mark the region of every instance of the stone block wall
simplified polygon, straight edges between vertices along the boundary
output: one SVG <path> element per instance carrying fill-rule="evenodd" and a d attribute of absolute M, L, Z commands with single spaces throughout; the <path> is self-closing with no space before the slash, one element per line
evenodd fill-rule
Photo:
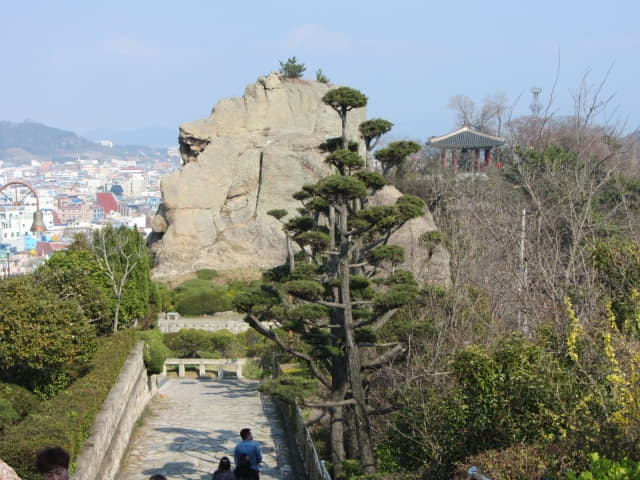
<path fill-rule="evenodd" d="M 127 358 L 116 383 L 111 390 L 104 403 L 102 409 L 96 417 L 92 434 L 85 442 L 81 454 L 76 460 L 76 468 L 71 480 L 93 480 L 99 478 L 103 480 L 111 480 L 116 478 L 123 457 L 126 453 L 130 438 L 136 423 L 150 399 L 157 391 L 156 376 L 148 377 L 146 371 L 143 360 L 143 354 L 144 342 L 139 342 Z"/>
<path fill-rule="evenodd" d="M 163 333 L 175 333 L 184 328 L 206 330 L 204 331 L 214 332 L 225 329 L 235 334 L 241 333 L 246 331 L 250 328 L 248 323 L 244 322 L 244 315 L 236 312 L 219 312 L 210 316 L 192 317 L 183 317 L 175 313 L 171 314 L 163 313 L 159 314 L 158 319 L 158 328 Z"/>

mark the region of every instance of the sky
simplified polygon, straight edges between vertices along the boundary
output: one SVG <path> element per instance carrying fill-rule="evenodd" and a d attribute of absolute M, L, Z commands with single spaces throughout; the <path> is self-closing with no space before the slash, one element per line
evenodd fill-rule
<path fill-rule="evenodd" d="M 161 129 L 177 138 L 179 124 L 207 117 L 219 98 L 241 96 L 246 86 L 261 76 L 279 69 L 279 62 L 294 56 L 307 67 L 305 78 L 314 79 L 318 68 L 335 84 L 353 87 L 368 95 L 367 118 L 384 118 L 395 124 L 389 138 L 422 141 L 457 129 L 454 111 L 447 107 L 452 96 L 465 95 L 479 106 L 489 95 L 505 95 L 515 115 L 530 114 L 531 86 L 541 87 L 540 102 L 547 104 L 553 89 L 553 111 L 559 115 L 572 114 L 574 94 L 587 76 L 585 84 L 593 88 L 603 83 L 603 96 L 613 96 L 601 122 L 614 123 L 629 132 L 640 127 L 640 3 L 636 0 L 564 0 L 528 2 L 489 0 L 428 1 L 424 0 L 363 1 L 351 0 L 312 2 L 302 1 L 203 0 L 15 1 L 3 0 L 0 12 L 0 120 L 21 121 L 28 119 L 81 134 L 99 131 L 135 131 Z"/>

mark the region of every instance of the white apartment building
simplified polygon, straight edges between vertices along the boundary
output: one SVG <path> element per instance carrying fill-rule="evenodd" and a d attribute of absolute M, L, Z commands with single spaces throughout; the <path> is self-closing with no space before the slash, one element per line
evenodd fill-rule
<path fill-rule="evenodd" d="M 19 205 L 17 206 L 9 205 L 7 206 L 0 206 L 0 243 L 9 244 L 12 248 L 14 247 L 19 251 L 25 250 L 25 236 L 30 234 L 30 229 L 33 222 L 33 215 L 36 210 L 35 205 Z"/>
<path fill-rule="evenodd" d="M 126 196 L 138 196 L 147 190 L 147 185 L 146 176 L 141 173 L 133 173 L 124 180 L 122 180 L 119 182 L 123 189 L 123 194 Z"/>

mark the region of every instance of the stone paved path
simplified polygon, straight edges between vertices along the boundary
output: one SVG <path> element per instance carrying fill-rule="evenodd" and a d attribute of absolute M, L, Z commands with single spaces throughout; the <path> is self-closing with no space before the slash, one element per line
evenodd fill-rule
<path fill-rule="evenodd" d="M 148 412 L 135 433 L 124 464 L 118 476 L 119 480 L 147 480 L 152 474 L 161 473 L 169 479 L 209 480 L 221 457 L 227 455 L 233 461 L 233 448 L 240 439 L 239 430 L 245 427 L 251 428 L 255 440 L 259 443 L 263 456 L 261 468 L 261 480 L 292 480 L 293 476 L 285 434 L 278 412 L 267 396 L 263 396 L 256 390 L 257 382 L 245 380 L 175 378 L 168 379 L 151 402 Z"/>

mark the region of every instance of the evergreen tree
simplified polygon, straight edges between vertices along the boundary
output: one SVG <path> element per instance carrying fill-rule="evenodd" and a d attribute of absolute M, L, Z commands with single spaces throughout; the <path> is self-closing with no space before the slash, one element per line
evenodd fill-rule
<path fill-rule="evenodd" d="M 397 167 L 398 176 L 402 176 L 404 171 L 403 166 L 406 159 L 409 155 L 419 152 L 421 147 L 418 143 L 411 141 L 397 141 L 391 143 L 386 147 L 377 151 L 374 155 L 376 159 L 382 163 L 383 170 L 383 174 L 387 174 L 393 167 Z"/>
<path fill-rule="evenodd" d="M 0 295 L 3 299 L 0 305 L 0 381 L 13 382 L 39 392 L 46 396 L 65 386 L 70 379 L 64 373 L 64 369 L 74 362 L 83 363 L 89 361 L 96 349 L 96 331 L 89 323 L 77 299 L 62 296 L 39 281 L 32 275 L 22 275 L 0 280 Z"/>
<path fill-rule="evenodd" d="M 280 61 L 280 72 L 283 77 L 288 78 L 301 78 L 306 70 L 306 66 L 302 63 L 298 63 L 296 57 L 291 57 L 285 62 Z"/>
<path fill-rule="evenodd" d="M 366 120 L 359 125 L 359 130 L 361 134 L 361 138 L 364 140 L 366 149 L 366 167 L 371 169 L 371 153 L 378 143 L 378 142 L 382 135 L 390 131 L 394 124 L 384 119 L 376 118 L 374 119 Z"/>
<path fill-rule="evenodd" d="M 82 244 L 80 240 L 86 238 L 80 234 L 70 249 L 55 252 L 35 273 L 36 282 L 43 285 L 61 298 L 76 300 L 88 321 L 96 327 L 101 334 L 110 331 L 114 312 L 114 302 L 107 279 L 100 268 L 87 244 Z"/>
<path fill-rule="evenodd" d="M 335 167 L 336 173 L 305 187 L 293 197 L 301 202 L 299 214 L 286 222 L 284 227 L 289 237 L 297 244 L 299 260 L 291 272 L 286 266 L 276 268 L 266 274 L 265 280 L 234 300 L 234 308 L 247 314 L 247 320 L 258 332 L 274 341 L 293 356 L 306 363 L 313 374 L 328 389 L 327 399 L 311 405 L 330 411 L 332 462 L 336 476 L 342 472 L 345 455 L 344 433 L 355 433 L 359 458 L 365 473 L 376 472 L 369 426 L 369 409 L 364 386 L 365 372 L 383 365 L 403 353 L 403 348 L 396 344 L 377 345 L 374 327 L 380 327 L 391 317 L 396 308 L 408 301 L 417 291 L 417 285 L 411 273 L 400 270 L 386 276 L 380 266 L 386 262 L 397 262 L 402 256 L 397 249 L 386 246 L 390 235 L 408 220 L 423 214 L 424 203 L 415 196 L 401 196 L 395 205 L 367 207 L 366 197 L 384 186 L 384 178 L 378 173 L 364 170 L 364 161 L 357 153 L 347 150 L 348 140 L 343 137 L 342 143 L 345 148 L 329 154 L 325 162 Z M 343 87 L 327 92 L 323 100 L 341 115 L 344 136 L 347 111 L 366 105 L 366 97 L 357 90 Z M 293 331 L 296 337 L 292 346 L 265 325 L 264 321 L 270 321 L 282 328 Z M 355 421 L 353 432 L 344 432 L 345 408 L 352 412 Z M 283 211 L 274 211 L 276 217 L 282 219 Z"/>

